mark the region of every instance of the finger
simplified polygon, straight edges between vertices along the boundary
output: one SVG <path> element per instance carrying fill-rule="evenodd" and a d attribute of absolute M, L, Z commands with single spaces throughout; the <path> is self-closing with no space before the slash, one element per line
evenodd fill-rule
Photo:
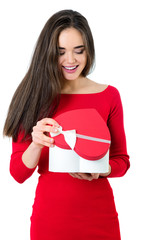
<path fill-rule="evenodd" d="M 54 139 L 46 136 L 45 134 L 36 132 L 37 133 L 33 132 L 35 133 L 32 133 L 32 141 L 36 143 L 41 144 L 48 147 L 52 147 L 54 143 Z"/>
<path fill-rule="evenodd" d="M 57 128 L 59 127 L 47 125 L 40 125 L 38 129 L 37 127 L 37 131 L 46 132 L 44 133 L 49 133 L 53 132 L 53 133 L 58 131 Z"/>
<path fill-rule="evenodd" d="M 54 143 L 44 141 L 40 139 L 37 139 L 37 140 L 41 145 L 51 148 L 49 147 L 54 147 L 55 146 Z"/>
<path fill-rule="evenodd" d="M 82 177 L 77 173 L 69 173 L 72 177 L 80 179 L 82 179 Z"/>
<path fill-rule="evenodd" d="M 77 173 L 74 173 L 74 176 L 79 179 L 83 179 L 81 175 Z"/>
<path fill-rule="evenodd" d="M 32 134 L 32 138 L 34 138 L 35 137 L 40 139 L 41 140 L 50 143 L 48 142 L 53 143 L 54 141 L 54 139 L 45 135 L 43 132 L 37 132 L 33 131 Z"/>
<path fill-rule="evenodd" d="M 86 180 L 91 181 L 93 180 L 93 176 L 92 178 L 91 174 L 87 173 L 81 173 L 77 172 L 79 173 L 69 173 L 72 177 L 77 178 L 82 180 Z"/>
<path fill-rule="evenodd" d="M 45 135 L 46 134 L 41 133 L 39 136 L 40 139 L 44 142 L 52 144 L 54 143 L 54 139 Z"/>
<path fill-rule="evenodd" d="M 91 181 L 92 179 L 93 181 L 93 178 L 91 174 L 89 173 L 79 173 L 79 174 L 82 178 L 82 179 Z"/>
<path fill-rule="evenodd" d="M 71 175 L 73 178 L 74 176 L 74 174 L 70 173 L 68 174 Z"/>
<path fill-rule="evenodd" d="M 99 177 L 99 173 L 91 173 L 91 175 L 93 178 L 94 179 L 98 179 Z"/>
<path fill-rule="evenodd" d="M 57 126 L 55 125 L 59 126 L 59 125 L 54 119 L 50 118 L 45 118 L 37 122 L 37 126 L 42 125 L 48 125 L 46 124 L 53 126 Z"/>
<path fill-rule="evenodd" d="M 70 172 L 69 174 L 73 177 L 75 178 L 75 177 L 74 173 Z"/>

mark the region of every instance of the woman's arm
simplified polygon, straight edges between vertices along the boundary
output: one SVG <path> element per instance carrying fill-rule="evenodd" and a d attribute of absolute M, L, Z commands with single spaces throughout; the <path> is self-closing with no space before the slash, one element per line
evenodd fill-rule
<path fill-rule="evenodd" d="M 122 104 L 119 92 L 116 88 L 114 88 L 113 97 L 114 95 L 113 100 L 111 106 L 110 114 L 109 115 L 107 124 L 110 131 L 111 136 L 110 157 L 109 161 L 111 168 L 111 173 L 107 176 L 110 177 L 120 177 L 124 175 L 130 167 L 129 156 L 127 153 L 126 138 L 124 129 L 123 110 Z"/>
<path fill-rule="evenodd" d="M 10 172 L 13 177 L 17 182 L 22 183 L 28 178 L 32 175 L 38 164 L 40 157 L 42 149 L 45 146 L 51 147 L 55 146 L 53 144 L 54 140 L 48 136 L 47 136 L 49 132 L 54 132 L 56 126 L 59 126 L 57 122 L 54 120 L 50 118 L 45 118 L 38 122 L 36 126 L 34 127 L 33 128 L 32 137 L 32 141 L 23 141 L 22 143 L 23 135 L 22 133 L 19 134 L 17 142 L 13 142 L 12 145 L 12 152 L 10 164 Z"/>
<path fill-rule="evenodd" d="M 22 160 L 25 166 L 31 169 L 36 167 L 38 164 L 40 157 L 42 149 L 33 142 L 32 142 L 23 154 L 22 156 Z"/>

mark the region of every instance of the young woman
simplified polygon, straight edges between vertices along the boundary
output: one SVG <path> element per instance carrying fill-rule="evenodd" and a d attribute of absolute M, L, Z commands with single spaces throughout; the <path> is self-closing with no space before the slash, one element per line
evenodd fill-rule
<path fill-rule="evenodd" d="M 115 206 L 112 190 L 108 181 L 108 177 L 120 177 L 124 175 L 129 167 L 129 158 L 126 147 L 126 141 L 123 123 L 123 113 L 121 101 L 119 93 L 117 89 L 109 85 L 99 84 L 87 78 L 88 74 L 94 65 L 95 55 L 93 38 L 87 21 L 80 13 L 70 10 L 63 10 L 53 15 L 46 23 L 39 37 L 29 69 L 16 91 L 11 102 L 4 128 L 4 135 L 8 136 L 13 138 L 13 150 L 10 163 L 10 172 L 14 179 L 20 183 L 22 183 L 33 174 L 37 166 L 40 175 L 35 198 L 31 220 L 31 240 L 55 240 L 74 239 L 79 240 L 86 239 L 98 240 L 102 239 L 111 240 L 120 240 L 120 235 L 118 217 Z M 71 110 L 80 108 L 92 108 L 96 109 L 105 121 L 110 131 L 111 137 L 111 141 L 109 165 L 109 172 L 101 174 L 97 173 L 61 173 L 49 172 L 48 167 L 49 155 L 48 157 L 49 147 L 54 147 L 54 141 L 48 133 L 57 131 L 58 123 L 53 119 L 61 113 Z"/>

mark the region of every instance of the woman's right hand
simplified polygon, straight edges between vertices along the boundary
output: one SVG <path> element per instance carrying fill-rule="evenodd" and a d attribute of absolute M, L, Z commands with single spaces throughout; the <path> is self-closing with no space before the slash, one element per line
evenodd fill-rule
<path fill-rule="evenodd" d="M 54 139 L 49 136 L 49 133 L 52 132 L 54 133 L 57 132 L 57 127 L 58 129 L 59 125 L 54 119 L 50 118 L 45 118 L 37 122 L 36 126 L 33 127 L 33 131 L 31 135 L 32 135 L 32 141 L 34 144 L 40 148 L 43 148 L 45 146 L 50 147 L 54 147 Z"/>

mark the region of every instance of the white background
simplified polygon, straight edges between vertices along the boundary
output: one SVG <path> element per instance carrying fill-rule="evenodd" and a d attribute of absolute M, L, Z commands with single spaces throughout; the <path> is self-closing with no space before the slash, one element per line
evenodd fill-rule
<path fill-rule="evenodd" d="M 1 156 L 0 165 L 0 239 L 6 240 L 10 239 L 23 240 L 29 240 L 30 217 L 38 175 L 35 171 L 33 176 L 22 185 L 15 182 L 9 174 L 9 165 L 11 150 L 11 140 L 2 137 L 2 131 L 8 108 L 12 95 L 26 72 L 29 65 L 35 44 L 41 30 L 50 16 L 57 11 L 70 8 L 80 12 L 88 19 L 95 40 L 96 56 L 96 70 L 88 77 L 100 83 L 109 84 L 117 87 L 120 92 L 123 104 L 125 125 L 128 147 L 128 152 L 130 156 L 131 167 L 127 174 L 122 178 L 111 179 L 110 182 L 113 187 L 117 209 L 120 221 L 122 240 L 152 240 L 160 240 L 159 224 L 160 210 L 160 195 L 159 191 L 160 177 L 160 157 L 159 153 L 160 137 L 160 110 L 159 106 L 160 102 L 159 86 L 160 78 L 160 12 L 159 1 L 138 0 L 130 1 L 126 0 L 98 1 L 88 1 L 84 0 L 78 1 L 65 0 L 57 1 L 50 0 L 40 1 L 5 0 L 0 7 L 0 79 L 1 83 L 0 92 L 0 146 Z"/>

